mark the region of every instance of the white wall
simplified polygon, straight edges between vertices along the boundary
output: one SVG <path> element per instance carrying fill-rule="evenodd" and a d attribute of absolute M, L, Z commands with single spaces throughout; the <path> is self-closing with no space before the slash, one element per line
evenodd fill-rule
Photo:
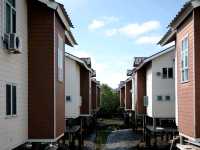
<path fill-rule="evenodd" d="M 9 150 L 17 146 L 23 144 L 27 140 L 28 136 L 28 57 L 27 53 L 28 51 L 27 28 L 27 0 L 16 0 L 17 18 L 17 33 L 21 40 L 22 54 L 8 54 L 3 48 L 2 44 L 2 40 L 0 38 L 0 150 Z M 6 93 L 5 86 L 7 82 L 16 83 L 17 85 L 17 116 L 8 118 L 6 115 Z M 0 18 L 3 17 L 3 0 L 0 0 Z M 1 18 L 0 23 L 1 37 L 3 33 L 3 19 Z"/>
<path fill-rule="evenodd" d="M 132 95 L 132 111 L 135 111 L 135 80 L 132 76 L 132 91 L 131 89 Z"/>
<path fill-rule="evenodd" d="M 175 52 L 175 111 L 176 123 L 177 127 L 178 125 L 178 106 L 177 93 L 177 87 L 178 86 L 177 82 L 178 84 L 177 79 L 177 56 Z"/>
<path fill-rule="evenodd" d="M 71 97 L 71 101 L 66 101 L 65 99 L 65 117 L 68 118 L 75 118 L 79 117 L 80 113 L 81 100 L 80 93 L 80 68 L 79 64 L 75 61 L 67 57 L 65 57 L 65 71 L 66 69 L 65 76 L 65 96 L 69 96 Z"/>
<path fill-rule="evenodd" d="M 147 115 L 151 117 L 162 118 L 175 118 L 175 77 L 174 58 L 174 51 L 171 51 L 171 52 L 164 54 L 157 58 L 152 61 L 152 106 L 151 107 L 151 103 L 147 108 Z M 173 68 L 173 72 L 174 74 L 172 79 L 163 79 L 162 76 L 157 76 L 156 74 L 157 72 L 161 72 L 162 74 L 162 68 L 169 68 L 171 67 Z M 157 96 L 163 96 L 163 100 L 161 101 L 159 101 L 157 100 Z M 164 97 L 169 95 L 170 97 L 170 101 L 166 101 Z M 151 73 L 147 72 L 148 77 Z M 150 93 L 151 91 L 147 91 Z M 151 95 L 148 96 L 151 97 Z M 150 87 L 150 82 L 149 85 Z"/>
<path fill-rule="evenodd" d="M 148 101 L 147 114 L 148 116 L 152 116 L 153 105 L 151 104 L 153 104 L 152 93 L 152 83 L 153 85 L 152 80 L 152 66 L 150 66 L 152 65 L 148 66 L 146 73 L 146 94 L 148 97 Z"/>

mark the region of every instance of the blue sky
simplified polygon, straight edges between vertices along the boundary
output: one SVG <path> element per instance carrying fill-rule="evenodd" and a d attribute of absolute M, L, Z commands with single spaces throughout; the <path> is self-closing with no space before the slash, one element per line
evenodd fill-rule
<path fill-rule="evenodd" d="M 114 88 L 118 86 L 119 82 L 126 79 L 126 70 L 132 68 L 133 61 L 133 57 L 140 56 L 148 56 L 163 49 L 155 44 L 167 30 L 166 28 L 170 21 L 176 14 L 186 1 L 187 0 L 57 0 L 62 3 L 63 3 L 75 27 L 73 30 L 74 35 L 79 45 L 74 48 L 66 47 L 66 51 L 71 53 L 80 57 L 92 57 L 93 68 L 97 70 L 97 80 L 107 84 Z"/>

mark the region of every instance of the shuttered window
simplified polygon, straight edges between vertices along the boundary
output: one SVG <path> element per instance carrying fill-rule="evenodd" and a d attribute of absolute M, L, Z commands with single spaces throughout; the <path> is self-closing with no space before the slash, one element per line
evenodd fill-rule
<path fill-rule="evenodd" d="M 14 84 L 6 84 L 6 115 L 9 116 L 13 116 L 17 114 L 17 92 L 16 85 Z"/>

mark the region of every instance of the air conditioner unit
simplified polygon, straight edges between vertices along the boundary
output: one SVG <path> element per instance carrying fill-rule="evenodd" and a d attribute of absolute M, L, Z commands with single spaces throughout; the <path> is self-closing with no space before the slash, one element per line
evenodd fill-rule
<path fill-rule="evenodd" d="M 9 52 L 12 53 L 17 54 L 21 53 L 20 48 L 20 38 L 15 34 L 17 33 L 9 33 L 8 36 L 9 37 L 7 42 L 7 46 L 9 47 L 7 47 Z"/>
<path fill-rule="evenodd" d="M 158 76 L 161 76 L 161 72 L 156 72 L 157 77 Z"/>

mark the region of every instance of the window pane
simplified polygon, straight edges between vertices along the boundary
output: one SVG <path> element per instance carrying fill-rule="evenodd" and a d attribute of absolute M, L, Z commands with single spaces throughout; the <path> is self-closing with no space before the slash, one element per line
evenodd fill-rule
<path fill-rule="evenodd" d="M 185 50 L 186 48 L 188 50 L 189 45 L 188 44 L 188 38 L 189 37 L 185 38 L 185 44 L 186 42 L 185 46 Z"/>
<path fill-rule="evenodd" d="M 15 10 L 12 10 L 12 32 L 15 33 L 16 33 L 16 14 Z"/>
<path fill-rule="evenodd" d="M 167 78 L 167 68 L 163 68 L 163 78 Z"/>
<path fill-rule="evenodd" d="M 188 67 L 188 56 L 185 56 L 185 62 L 184 67 Z"/>
<path fill-rule="evenodd" d="M 173 78 L 173 68 L 168 68 L 168 78 Z"/>
<path fill-rule="evenodd" d="M 170 100 L 170 96 L 165 96 L 165 100 L 168 101 Z"/>
<path fill-rule="evenodd" d="M 11 29 L 11 8 L 7 3 L 6 5 L 6 33 L 10 33 Z"/>
<path fill-rule="evenodd" d="M 64 74 L 63 69 L 64 69 L 63 66 L 64 68 L 63 63 L 63 54 L 64 46 L 63 48 L 64 44 L 63 40 L 58 34 L 58 79 L 59 81 L 63 81 L 63 72 Z"/>
<path fill-rule="evenodd" d="M 15 0 L 8 0 L 9 3 L 14 7 L 15 7 Z"/>
<path fill-rule="evenodd" d="M 16 115 L 17 109 L 17 97 L 16 93 L 17 95 L 16 90 L 16 86 L 13 86 L 12 89 L 12 111 L 13 115 Z"/>
<path fill-rule="evenodd" d="M 11 85 L 8 85 L 7 83 L 6 88 L 6 115 L 11 115 Z"/>
<path fill-rule="evenodd" d="M 157 96 L 157 100 L 160 101 L 162 100 L 162 96 Z"/>
<path fill-rule="evenodd" d="M 184 74 L 184 70 L 182 70 L 182 81 L 185 81 Z"/>
<path fill-rule="evenodd" d="M 188 69 L 185 69 L 185 80 L 186 82 L 189 78 L 188 71 Z"/>

